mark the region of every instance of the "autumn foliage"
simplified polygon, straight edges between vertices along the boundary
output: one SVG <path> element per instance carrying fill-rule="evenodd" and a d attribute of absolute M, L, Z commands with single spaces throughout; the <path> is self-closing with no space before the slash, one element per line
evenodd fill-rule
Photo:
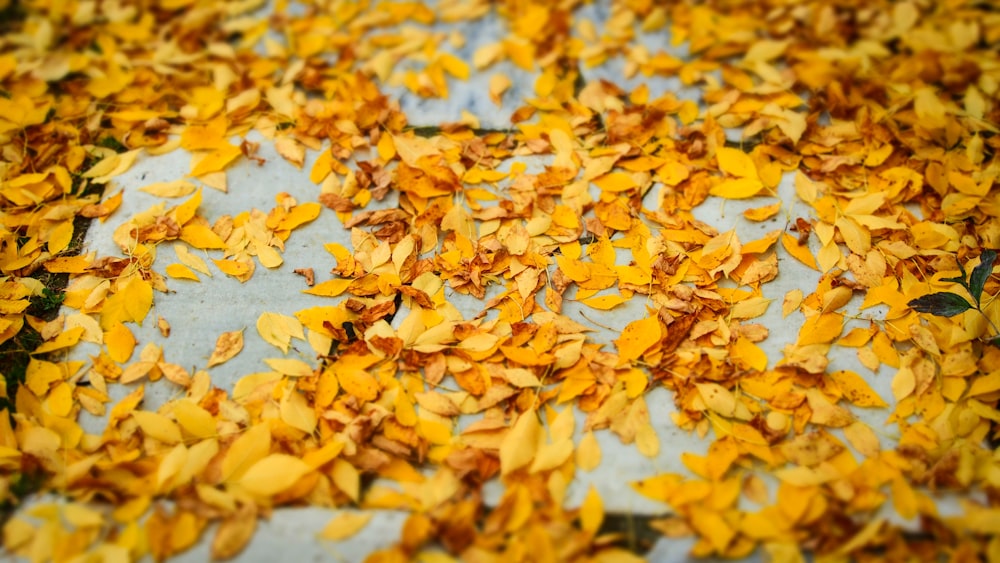
<path fill-rule="evenodd" d="M 656 458 L 665 447 L 651 420 L 650 390 L 670 390 L 673 425 L 706 440 L 704 453 L 683 453 L 683 472 L 654 472 L 630 486 L 663 507 L 646 525 L 666 538 L 694 537 L 693 555 L 741 558 L 760 550 L 776 561 L 801 561 L 805 554 L 854 559 L 1000 559 L 1000 459 L 996 454 L 1000 368 L 995 250 L 1000 244 L 1000 13 L 989 2 L 607 2 L 603 21 L 583 18 L 583 2 L 274 2 L 187 0 L 73 2 L 0 0 L 0 374 L 0 499 L 6 503 L 5 550 L 35 560 L 169 558 L 204 540 L 215 558 L 235 557 L 278 507 L 310 505 L 339 508 L 316 541 L 347 540 L 385 509 L 408 512 L 396 545 L 370 553 L 368 561 L 616 561 L 642 558 L 628 534 L 608 526 L 607 501 L 591 486 L 577 507 L 566 501 L 572 487 L 602 463 L 600 433 L 610 433 L 640 456 Z M 313 221 L 334 221 L 350 231 L 350 245 L 326 243 L 292 290 L 324 299 L 321 305 L 297 311 L 261 311 L 254 326 L 220 333 L 209 358 L 181 358 L 168 345 L 181 326 L 156 316 L 156 300 L 173 289 L 224 275 L 243 283 L 285 267 L 285 244 Z M 209 217 L 204 193 L 227 192 L 235 166 L 280 166 L 259 156 L 263 142 L 310 177 L 316 198 L 304 202 L 276 189 L 272 209 Z M 512 114 L 504 129 L 487 129 L 473 113 L 427 128 L 399 99 L 442 100 L 461 82 L 480 84 L 479 101 Z M 177 151 L 191 154 L 184 176 L 140 186 L 115 182 L 136 163 Z M 209 375 L 243 353 L 248 333 L 259 337 L 273 354 L 257 370 L 221 387 Z M 500 22 L 508 34 L 463 58 L 454 54 L 471 38 L 432 30 L 486 18 Z M 766 226 L 755 239 L 695 217 L 701 207 L 752 201 L 734 220 Z M 100 255 L 80 243 L 87 221 L 114 221 L 115 255 Z M 816 276 L 774 304 L 764 293 L 795 265 Z M 618 311 L 643 305 L 602 344 L 589 312 Z M 139 190 L 161 202 L 127 218 L 118 208 Z M 467 319 L 448 298 L 452 293 L 475 297 L 482 312 Z M 619 64 L 624 83 L 588 77 L 586 70 Z M 54 492 L 66 502 L 19 505 L 28 491 Z M 697 93 L 697 100 L 649 87 L 662 78 Z M 141 323 L 157 325 L 165 345 L 136 340 Z M 778 356 L 765 352 L 767 340 L 797 329 Z M 786 327 L 759 322 L 769 307 L 780 307 Z M 831 368 L 833 356 L 857 357 L 858 370 Z M 153 388 L 170 389 L 164 405 L 143 403 Z M 83 430 L 82 414 L 103 419 L 100 434 Z M 652 50 L 640 39 L 669 36 L 672 45 Z M 858 418 L 859 408 L 882 413 L 880 426 Z M 891 397 L 874 390 L 873 378 L 891 379 Z M 39 304 L 55 296 L 62 309 L 43 316 Z M 502 485 L 497 503 L 484 500 L 489 482 Z M 943 495 L 960 507 L 956 514 L 938 511 Z M 157 258 L 169 246 L 178 260 Z"/>

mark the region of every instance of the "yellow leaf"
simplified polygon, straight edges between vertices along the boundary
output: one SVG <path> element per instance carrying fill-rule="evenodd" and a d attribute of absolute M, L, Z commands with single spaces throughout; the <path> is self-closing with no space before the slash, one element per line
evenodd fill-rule
<path fill-rule="evenodd" d="M 199 189 L 192 197 L 172 209 L 171 214 L 178 225 L 183 226 L 187 224 L 195 215 L 203 199 L 202 191 Z"/>
<path fill-rule="evenodd" d="M 712 548 L 720 553 L 724 552 L 736 535 L 736 533 L 719 513 L 699 505 L 693 505 L 689 515 L 691 526 L 697 531 L 699 535 L 707 539 Z"/>
<path fill-rule="evenodd" d="M 203 224 L 192 222 L 183 227 L 180 234 L 180 239 L 195 248 L 202 249 L 223 249 L 227 248 L 225 242 L 213 231 L 207 226 Z"/>
<path fill-rule="evenodd" d="M 222 272 L 235 278 L 245 281 L 245 277 L 251 273 L 252 263 L 233 260 L 225 260 L 213 259 L 213 261 Z"/>
<path fill-rule="evenodd" d="M 843 315 L 836 313 L 820 313 L 807 318 L 800 329 L 797 344 L 800 346 L 807 346 L 811 344 L 820 344 L 829 343 L 835 340 L 842 332 L 844 321 Z"/>
<path fill-rule="evenodd" d="M 96 527 L 104 524 L 104 516 L 102 512 L 90 508 L 82 504 L 74 503 L 70 503 L 62 506 L 62 517 L 71 525 L 78 528 L 83 527 Z"/>
<path fill-rule="evenodd" d="M 396 151 L 392 135 L 386 134 L 381 135 L 377 144 L 377 150 L 379 155 L 383 162 L 388 162 L 394 158 L 396 154 Z"/>
<path fill-rule="evenodd" d="M 864 162 L 864 166 L 869 167 L 876 167 L 882 164 L 890 156 L 894 149 L 894 147 L 891 143 L 887 143 L 876 149 L 869 152 L 865 158 Z"/>
<path fill-rule="evenodd" d="M 580 508 L 580 525 L 582 530 L 591 534 L 596 534 L 604 520 L 604 508 L 602 499 L 596 489 L 591 484 Z"/>
<path fill-rule="evenodd" d="M 470 72 L 468 64 L 453 55 L 446 53 L 442 53 L 438 60 L 441 64 L 443 69 L 449 74 L 461 80 L 467 80 L 469 76 Z"/>
<path fill-rule="evenodd" d="M 333 279 L 321 283 L 309 289 L 303 291 L 303 293 L 320 296 L 329 297 L 335 297 L 340 295 L 350 287 L 354 280 L 348 279 Z"/>
<path fill-rule="evenodd" d="M 173 248 L 178 260 L 183 264 L 196 271 L 208 276 L 212 276 L 205 261 L 200 257 L 191 253 L 186 245 L 180 244 L 175 244 Z"/>
<path fill-rule="evenodd" d="M 712 411 L 728 418 L 736 418 L 745 420 L 749 420 L 751 416 L 746 406 L 730 391 L 721 385 L 714 383 L 696 383 L 695 385 L 707 408 Z"/>
<path fill-rule="evenodd" d="M 630 400 L 640 396 L 646 390 L 648 383 L 648 374 L 644 371 L 636 368 L 632 368 L 623 375 L 619 376 L 621 380 L 625 380 L 626 390 L 626 395 Z"/>
<path fill-rule="evenodd" d="M 286 391 L 280 402 L 279 408 L 282 420 L 291 427 L 299 429 L 308 434 L 310 434 L 315 430 L 317 422 L 316 410 L 310 405 L 302 394 L 293 389 Z"/>
<path fill-rule="evenodd" d="M 267 455 L 270 451 L 271 437 L 268 425 L 263 423 L 252 426 L 232 443 L 223 459 L 221 466 L 222 481 L 237 480 L 252 466 Z"/>
<path fill-rule="evenodd" d="M 499 451 L 501 470 L 501 474 L 505 476 L 514 471 L 529 464 L 535 456 L 542 436 L 542 428 L 534 412 L 530 411 L 521 414 L 501 441 Z"/>
<path fill-rule="evenodd" d="M 602 455 L 600 446 L 592 430 L 588 430 L 584 435 L 579 444 L 576 450 L 576 463 L 583 471 L 592 471 L 600 464 Z"/>
<path fill-rule="evenodd" d="M 759 179 L 757 168 L 752 158 L 743 151 L 735 148 L 725 147 L 718 147 L 716 155 L 720 170 L 730 175 L 740 178 L 746 178 Z"/>
<path fill-rule="evenodd" d="M 812 411 L 811 422 L 818 425 L 829 426 L 838 428 L 846 426 L 854 422 L 854 418 L 850 411 L 842 407 L 832 404 L 828 398 L 817 388 L 809 388 L 805 392 L 809 407 Z"/>
<path fill-rule="evenodd" d="M 64 330 L 56 335 L 56 337 L 42 344 L 33 350 L 31 354 L 43 354 L 66 348 L 71 347 L 78 343 L 85 332 L 85 328 L 81 326 L 76 326 Z"/>
<path fill-rule="evenodd" d="M 880 443 L 876 434 L 868 425 L 859 421 L 857 421 L 843 428 L 845 437 L 852 446 L 861 454 L 867 457 L 874 457 L 878 455 L 880 451 Z"/>
<path fill-rule="evenodd" d="M 199 154 L 189 175 L 197 177 L 211 173 L 221 171 L 241 154 L 241 149 L 237 146 L 232 145 L 227 143 L 209 152 Z"/>
<path fill-rule="evenodd" d="M 660 448 L 660 442 L 654 428 L 650 422 L 647 420 L 638 425 L 636 432 L 635 441 L 638 451 L 644 456 L 653 460 L 659 454 Z"/>
<path fill-rule="evenodd" d="M 772 60 L 778 57 L 784 53 L 789 44 L 789 40 L 774 40 L 762 39 L 754 42 L 744 55 L 744 63 L 767 62 Z"/>
<path fill-rule="evenodd" d="M 619 353 L 619 357 L 624 361 L 629 361 L 637 359 L 647 350 L 661 339 L 661 327 L 658 318 L 654 315 L 630 323 L 624 328 L 620 338 L 614 341 Z"/>
<path fill-rule="evenodd" d="M 130 330 L 120 322 L 115 322 L 110 329 L 104 333 L 103 338 L 108 350 L 108 356 L 117 363 L 124 363 L 128 361 L 132 355 L 136 344 L 136 340 Z"/>
<path fill-rule="evenodd" d="M 185 265 L 177 263 L 168 265 L 165 269 L 166 274 L 172 278 L 177 279 L 185 279 L 195 281 L 200 281 L 200 280 L 196 273 Z"/>
<path fill-rule="evenodd" d="M 730 353 L 733 358 L 739 361 L 752 370 L 761 371 L 766 369 L 768 359 L 766 353 L 758 346 L 745 337 L 741 335 L 730 347 Z"/>
<path fill-rule="evenodd" d="M 159 197 L 169 198 L 182 197 L 192 194 L 197 188 L 194 183 L 184 180 L 177 180 L 169 182 L 158 182 L 139 188 L 139 190 L 150 194 Z"/>
<path fill-rule="evenodd" d="M 271 369 L 283 375 L 291 377 L 307 377 L 313 375 L 313 370 L 311 366 L 304 361 L 293 358 L 267 358 L 263 360 Z"/>
<path fill-rule="evenodd" d="M 49 252 L 53 255 L 57 255 L 67 248 L 72 239 L 73 233 L 73 221 L 64 221 L 52 229 L 48 233 L 48 238 L 47 247 Z"/>
<path fill-rule="evenodd" d="M 623 192 L 638 186 L 638 184 L 631 174 L 622 172 L 612 172 L 593 180 L 594 184 L 598 186 L 602 191 L 615 193 Z"/>
<path fill-rule="evenodd" d="M 292 337 L 304 340 L 305 337 L 302 325 L 297 318 L 275 313 L 265 312 L 258 319 L 256 327 L 261 337 L 267 342 L 279 348 L 285 353 L 287 353 Z"/>
<path fill-rule="evenodd" d="M 318 449 L 312 450 L 303 455 L 302 460 L 314 469 L 317 469 L 333 460 L 338 456 L 345 446 L 344 442 L 337 440 L 333 440 L 328 442 Z"/>
<path fill-rule="evenodd" d="M 165 416 L 158 413 L 146 411 L 133 411 L 132 416 L 138 424 L 140 428 L 145 435 L 168 445 L 172 445 L 180 443 L 183 439 L 180 429 L 176 423 Z"/>
<path fill-rule="evenodd" d="M 529 468 L 529 473 L 537 473 L 554 469 L 564 464 L 573 455 L 573 444 L 571 438 L 563 438 L 547 444 L 540 446 Z"/>
<path fill-rule="evenodd" d="M 744 210 L 743 215 L 749 220 L 759 222 L 765 221 L 775 216 L 780 211 L 782 204 L 781 200 L 770 205 Z"/>
<path fill-rule="evenodd" d="M 335 459 L 331 475 L 334 485 L 351 499 L 356 502 L 360 499 L 360 472 L 352 465 L 343 459 Z"/>
<path fill-rule="evenodd" d="M 783 248 L 801 263 L 815 270 L 819 270 L 815 259 L 809 250 L 808 246 L 800 245 L 795 237 L 786 232 L 782 234 L 781 240 Z"/>
<path fill-rule="evenodd" d="M 782 314 L 783 318 L 787 316 L 799 308 L 804 298 L 803 293 L 801 289 L 795 289 L 786 293 L 786 294 L 783 300 L 782 309 Z"/>
<path fill-rule="evenodd" d="M 209 412 L 195 403 L 188 400 L 179 400 L 172 403 L 172 412 L 182 429 L 192 435 L 198 438 L 208 438 L 216 435 L 216 424 L 215 420 Z"/>
<path fill-rule="evenodd" d="M 764 297 L 752 297 L 738 302 L 732 308 L 730 312 L 730 317 L 738 319 L 749 319 L 758 317 L 764 314 L 769 306 L 771 300 Z"/>
<path fill-rule="evenodd" d="M 582 303 L 592 308 L 600 310 L 609 310 L 622 304 L 627 300 L 620 295 L 604 295 L 581 300 Z"/>
<path fill-rule="evenodd" d="M 491 76 L 489 83 L 488 91 L 491 101 L 498 106 L 502 106 L 502 96 L 512 85 L 512 81 L 506 75 L 497 73 Z"/>
<path fill-rule="evenodd" d="M 891 383 L 891 387 L 895 399 L 899 401 L 909 396 L 916 389 L 916 378 L 912 369 L 905 366 L 898 370 Z"/>
<path fill-rule="evenodd" d="M 143 149 L 140 148 L 119 154 L 113 154 L 103 159 L 81 175 L 85 178 L 91 178 L 91 182 L 97 184 L 104 184 L 109 183 L 110 179 L 127 171 L 134 163 L 138 155 Z"/>
<path fill-rule="evenodd" d="M 286 454 L 276 453 L 267 456 L 253 464 L 243 475 L 238 482 L 240 486 L 252 494 L 262 497 L 269 497 L 279 493 L 289 488 L 312 470 L 310 466 L 297 457 Z"/>
<path fill-rule="evenodd" d="M 913 519 L 918 513 L 918 502 L 917 494 L 906 480 L 901 477 L 895 477 L 890 484 L 893 505 L 899 515 L 903 518 L 909 520 Z"/>
<path fill-rule="evenodd" d="M 258 517 L 256 504 L 252 503 L 244 503 L 220 523 L 211 544 L 211 556 L 214 561 L 230 559 L 238 555 L 249 542 L 255 531 Z"/>
<path fill-rule="evenodd" d="M 853 371 L 845 370 L 839 370 L 829 374 L 831 379 L 837 383 L 847 400 L 856 405 L 862 407 L 873 407 L 880 408 L 888 406 L 862 377 Z"/>
<path fill-rule="evenodd" d="M 336 371 L 336 375 L 340 385 L 343 390 L 356 397 L 365 401 L 374 401 L 378 396 L 380 388 L 378 381 L 365 370 L 357 368 L 347 368 Z"/>
<path fill-rule="evenodd" d="M 138 277 L 133 277 L 116 293 L 106 298 L 101 314 L 101 328 L 107 332 L 116 322 L 135 322 L 141 324 L 152 305 L 153 299 L 152 285 Z"/>
<path fill-rule="evenodd" d="M 366 526 L 373 516 L 373 512 L 342 511 L 331 519 L 319 534 L 319 538 L 330 541 L 340 541 L 348 538 L 356 534 Z"/>
<path fill-rule="evenodd" d="M 631 487 L 639 493 L 647 498 L 662 502 L 668 502 L 668 500 L 683 484 L 684 478 L 677 474 L 671 473 L 665 473 L 638 481 L 630 483 Z"/>
<path fill-rule="evenodd" d="M 304 163 L 305 155 L 305 147 L 300 143 L 289 137 L 281 137 L 276 140 L 274 144 L 277 151 L 281 156 L 298 168 L 301 169 Z"/>
<path fill-rule="evenodd" d="M 244 347 L 243 329 L 236 331 L 226 332 L 220 335 L 217 340 L 213 351 L 208 361 L 207 367 L 212 367 L 224 363 L 239 353 Z"/>
<path fill-rule="evenodd" d="M 871 249 L 871 237 L 868 231 L 851 218 L 852 217 L 841 217 L 836 220 L 836 227 L 841 234 L 847 246 L 852 252 L 861 256 L 865 256 Z"/>
<path fill-rule="evenodd" d="M 156 492 L 166 492 L 175 487 L 178 483 L 176 478 L 182 470 L 188 459 L 188 450 L 183 443 L 177 445 L 172 449 L 161 459 L 156 472 Z"/>
<path fill-rule="evenodd" d="M 708 192 L 712 195 L 729 199 L 744 199 L 752 197 L 758 194 L 764 187 L 762 182 L 758 179 L 754 177 L 749 177 L 745 178 L 735 178 L 725 179 L 712 186 Z"/>

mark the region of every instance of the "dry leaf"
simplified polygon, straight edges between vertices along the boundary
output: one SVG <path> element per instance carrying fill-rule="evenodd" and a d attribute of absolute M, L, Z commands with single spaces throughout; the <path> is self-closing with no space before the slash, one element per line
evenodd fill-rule
<path fill-rule="evenodd" d="M 224 363 L 238 354 L 243 349 L 244 343 L 243 334 L 244 328 L 237 331 L 226 332 L 220 335 L 216 342 L 215 347 L 208 361 L 207 367 L 212 367 Z"/>

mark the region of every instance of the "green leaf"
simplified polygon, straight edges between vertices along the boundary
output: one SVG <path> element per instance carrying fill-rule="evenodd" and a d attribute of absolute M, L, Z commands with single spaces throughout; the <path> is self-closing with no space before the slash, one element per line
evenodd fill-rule
<path fill-rule="evenodd" d="M 908 302 L 908 306 L 914 310 L 923 313 L 929 313 L 939 316 L 950 317 L 962 313 L 974 307 L 964 298 L 957 294 L 949 292 L 939 292 L 926 295 Z"/>
<path fill-rule="evenodd" d="M 998 254 L 993 250 L 985 250 L 981 253 L 980 260 L 980 264 L 975 267 L 972 272 L 970 278 L 969 290 L 976 303 L 980 303 L 981 296 L 986 282 L 992 273 L 993 265 Z"/>

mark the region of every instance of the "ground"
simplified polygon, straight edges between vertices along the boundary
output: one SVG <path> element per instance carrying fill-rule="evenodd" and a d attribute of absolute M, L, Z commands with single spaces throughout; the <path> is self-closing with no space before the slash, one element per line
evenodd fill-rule
<path fill-rule="evenodd" d="M 228 559 L 341 558 L 352 561 L 665 560 L 716 558 L 797 561 L 805 559 L 1000 559 L 1000 465 L 995 448 L 1000 410 L 1000 282 L 993 272 L 999 245 L 1000 11 L 983 2 L 620 2 L 270 2 L 258 1 L 61 2 L 0 0 L 0 410 L 0 493 L 5 551 L 28 560 Z"/>

